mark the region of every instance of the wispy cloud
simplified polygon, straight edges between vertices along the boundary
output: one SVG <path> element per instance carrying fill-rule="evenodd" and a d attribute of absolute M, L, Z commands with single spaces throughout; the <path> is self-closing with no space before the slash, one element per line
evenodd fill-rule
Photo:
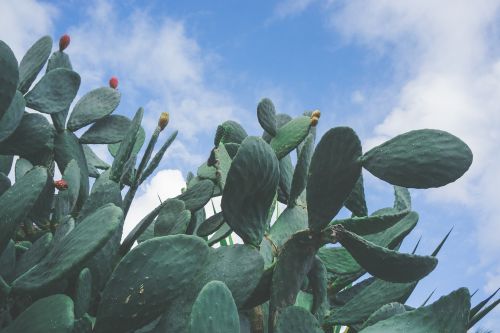
<path fill-rule="evenodd" d="M 2 0 L 0 3 L 0 11 L 1 15 L 0 26 L 0 39 L 6 42 L 14 52 L 19 61 L 30 46 L 39 38 L 46 34 L 51 35 L 54 29 L 54 20 L 58 15 L 58 10 L 52 5 L 34 0 L 16 1 L 18 0 Z"/>
<path fill-rule="evenodd" d="M 295 15 L 299 14 L 308 8 L 312 4 L 317 0 L 286 0 L 278 3 L 275 9 L 275 16 L 278 18 L 284 18 Z"/>
<path fill-rule="evenodd" d="M 191 147 L 180 155 L 185 156 L 196 149 L 197 136 L 208 133 L 211 135 L 216 125 L 228 119 L 238 118 L 239 106 L 233 101 L 231 96 L 209 82 L 207 68 L 212 68 L 213 57 L 208 50 L 202 50 L 195 39 L 189 36 L 182 21 L 140 10 L 124 15 L 118 15 L 113 1 L 94 1 L 88 6 L 86 19 L 69 28 L 73 40 L 70 51 L 74 66 L 86 80 L 83 89 L 103 85 L 112 74 L 118 76 L 120 81 L 119 88 L 123 94 L 121 110 L 125 107 L 135 110 L 138 105 L 144 105 L 146 110 L 144 124 L 148 133 L 153 130 L 160 112 L 167 111 L 171 114 L 171 127 L 179 129 L 180 135 L 178 139 L 177 152 L 183 147 Z M 200 160 L 196 153 L 190 158 L 184 158 L 192 167 Z"/>
<path fill-rule="evenodd" d="M 391 111 L 380 120 L 369 143 L 372 146 L 393 136 L 416 128 L 437 128 L 449 131 L 463 139 L 471 148 L 474 153 L 474 161 L 470 171 L 460 180 L 441 189 L 428 191 L 427 198 L 434 202 L 459 202 L 466 205 L 478 219 L 474 225 L 477 243 L 481 255 L 482 267 L 500 267 L 500 211 L 498 204 L 498 190 L 500 183 L 498 144 L 500 137 L 500 52 L 496 46 L 500 1 L 385 1 L 366 1 L 352 0 L 342 2 L 337 11 L 331 13 L 331 25 L 350 40 L 360 43 L 390 58 L 395 68 L 403 79 L 399 82 Z M 484 287 L 490 291 L 497 288 L 500 275 L 499 270 L 488 273 L 489 283 Z"/>

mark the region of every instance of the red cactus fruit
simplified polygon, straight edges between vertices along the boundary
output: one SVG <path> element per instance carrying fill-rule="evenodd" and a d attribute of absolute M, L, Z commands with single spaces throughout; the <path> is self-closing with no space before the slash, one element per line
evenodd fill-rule
<path fill-rule="evenodd" d="M 60 38 L 59 45 L 59 50 L 62 51 L 67 48 L 70 43 L 70 36 L 66 34 L 65 34 Z"/>
<path fill-rule="evenodd" d="M 114 89 L 117 89 L 118 85 L 118 80 L 114 75 L 109 81 L 109 86 Z"/>
<path fill-rule="evenodd" d="M 66 181 L 63 179 L 58 180 L 54 181 L 54 184 L 55 188 L 56 188 L 61 191 L 61 190 L 65 190 L 68 189 L 68 185 Z"/>

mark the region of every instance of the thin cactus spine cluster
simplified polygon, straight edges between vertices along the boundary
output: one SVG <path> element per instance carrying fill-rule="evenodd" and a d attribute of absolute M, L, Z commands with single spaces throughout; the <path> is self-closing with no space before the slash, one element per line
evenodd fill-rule
<path fill-rule="evenodd" d="M 469 291 L 462 287 L 431 304 L 413 308 L 404 304 L 419 282 L 437 266 L 437 255 L 448 234 L 431 255 L 398 253 L 398 247 L 418 222 L 418 214 L 412 210 L 408 188 L 441 187 L 461 177 L 472 163 L 472 153 L 465 143 L 445 131 L 426 129 L 404 133 L 364 153 L 359 138 L 350 127 L 336 127 L 327 131 L 315 146 L 316 130 L 321 114 L 316 110 L 294 118 L 278 112 L 268 98 L 257 105 L 257 118 L 265 133 L 252 137 L 234 120 L 218 125 L 211 153 L 195 174 L 189 173 L 184 193 L 164 201 L 142 219 L 122 241 L 123 223 L 138 188 L 157 168 L 178 133 L 174 131 L 154 154 L 156 144 L 169 122 L 169 113 L 163 113 L 141 156 L 146 135 L 141 125 L 144 110 L 140 107 L 133 119 L 113 114 L 121 99 L 116 77 L 110 78 L 109 87 L 97 88 L 83 95 L 69 112 L 80 85 L 80 76 L 73 70 L 66 50 L 71 39 L 66 35 L 60 39 L 59 50 L 51 54 L 53 40 L 46 36 L 35 42 L 19 64 L 7 44 L 0 42 L 0 333 L 25 332 L 276 332 L 338 332 L 341 325 L 349 327 L 349 332 L 465 332 L 499 304 L 499 299 L 488 305 L 495 294 L 471 308 Z M 369 213 L 364 194 L 362 168 L 394 186 L 394 205 Z M 92 151 L 93 144 L 106 144 L 114 160 L 110 166 Z M 204 207 L 221 195 L 221 211 L 206 219 Z M 343 206 L 352 212 L 352 218 L 334 219 Z M 286 206 L 273 224 L 271 219 L 278 205 Z M 235 232 L 246 244 L 229 245 Z M 31 86 L 45 65 L 46 72 L 35 86 Z M 63 179 L 53 180 L 56 168 L 60 171 Z M 13 167 L 15 182 L 7 177 Z M 367 272 L 371 277 L 356 283 Z M 79 138 L 74 132 L 85 128 Z M 27 106 L 36 112 L 24 112 Z M 295 165 L 290 154 L 296 154 Z"/>

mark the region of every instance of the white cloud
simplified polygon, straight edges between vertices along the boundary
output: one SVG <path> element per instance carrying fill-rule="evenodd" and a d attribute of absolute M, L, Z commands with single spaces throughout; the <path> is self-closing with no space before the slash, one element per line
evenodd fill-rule
<path fill-rule="evenodd" d="M 291 16 L 296 15 L 302 12 L 308 8 L 312 4 L 317 0 L 286 0 L 279 3 L 278 4 L 275 9 L 275 15 L 279 18 L 285 18 Z"/>
<path fill-rule="evenodd" d="M 160 204 L 160 199 L 163 201 L 181 194 L 181 189 L 187 186 L 180 170 L 165 169 L 160 171 L 154 176 L 144 183 L 139 189 L 138 194 L 133 201 L 126 218 L 124 226 L 123 238 L 133 229 L 138 222 Z"/>
<path fill-rule="evenodd" d="M 364 95 L 360 90 L 357 90 L 353 92 L 351 96 L 351 102 L 355 104 L 363 104 L 365 100 L 365 96 Z"/>
<path fill-rule="evenodd" d="M 187 34 L 184 22 L 166 16 L 158 17 L 145 11 L 137 10 L 126 16 L 119 16 L 111 1 L 94 1 L 88 7 L 88 20 L 70 28 L 69 32 L 72 37 L 71 49 L 68 49 L 76 69 L 85 78 L 84 83 L 90 87 L 106 84 L 110 75 L 116 75 L 120 82 L 119 88 L 123 93 L 122 101 L 127 106 L 145 105 L 144 124 L 148 127 L 154 126 L 160 113 L 167 110 L 171 115 L 171 125 L 182 133 L 182 140 L 189 141 L 201 134 L 211 133 L 215 125 L 235 116 L 240 109 L 227 93 L 213 86 L 207 79 L 207 72 L 216 57 L 201 49 L 196 40 Z"/>
<path fill-rule="evenodd" d="M 483 267 L 500 267 L 500 212 L 497 193 L 500 183 L 498 144 L 500 135 L 500 51 L 496 45 L 500 3 L 498 0 L 464 1 L 398 1 L 394 0 L 378 1 L 364 1 L 354 0 L 344 2 L 338 11 L 332 13 L 331 24 L 346 37 L 363 44 L 385 56 L 391 57 L 399 77 L 405 78 L 400 84 L 392 110 L 379 122 L 368 145 L 372 146 L 398 134 L 417 128 L 437 128 L 449 131 L 461 138 L 470 146 L 474 154 L 474 162 L 468 173 L 460 180 L 441 189 L 428 191 L 427 199 L 435 202 L 450 201 L 465 204 L 477 218 L 474 227 Z M 500 277 L 499 270 L 489 272 L 486 289 L 492 290 Z"/>
<path fill-rule="evenodd" d="M 19 62 L 27 50 L 36 40 L 44 35 L 52 35 L 54 27 L 54 19 L 58 16 L 58 12 L 55 7 L 49 4 L 43 3 L 33 0 L 25 0 L 21 1 L 13 0 L 2 0 L 0 3 L 0 39 L 7 43 L 13 51 L 18 59 Z"/>

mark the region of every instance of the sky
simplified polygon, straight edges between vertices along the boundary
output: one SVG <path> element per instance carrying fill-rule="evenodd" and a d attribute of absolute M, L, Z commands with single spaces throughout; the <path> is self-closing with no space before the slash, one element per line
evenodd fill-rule
<path fill-rule="evenodd" d="M 356 130 L 363 144 L 364 151 L 394 136 L 413 129 L 432 128 L 446 130 L 464 140 L 474 152 L 474 163 L 464 177 L 443 188 L 428 190 L 411 190 L 414 208 L 420 215 L 419 225 L 403 244 L 402 251 L 409 251 L 421 236 L 420 254 L 429 254 L 453 225 L 453 232 L 440 254 L 438 268 L 421 282 L 409 302 L 417 306 L 435 289 L 434 299 L 462 286 L 479 290 L 473 300 L 473 305 L 500 287 L 500 201 L 496 191 L 500 186 L 500 19 L 500 0 L 406 0 L 349 0 L 216 1 L 58 0 L 0 0 L 0 39 L 10 45 L 19 60 L 33 42 L 47 33 L 56 40 L 67 32 L 72 38 L 67 52 L 82 80 L 79 97 L 94 88 L 106 85 L 112 75 L 119 77 L 122 102 L 116 112 L 130 116 L 142 105 L 145 109 L 143 125 L 147 133 L 151 133 L 161 112 L 168 111 L 172 117 L 163 139 L 176 128 L 180 133 L 161 165 L 161 170 L 142 186 L 127 219 L 128 228 L 157 205 L 159 195 L 163 200 L 179 193 L 188 171 L 194 171 L 207 158 L 217 125 L 228 119 L 238 120 L 252 136 L 262 132 L 256 119 L 256 105 L 264 96 L 272 99 L 278 111 L 296 116 L 307 110 L 321 109 L 322 115 L 318 130 L 320 135 L 334 126 L 350 126 Z M 364 171 L 369 211 L 392 205 L 392 187 Z M 482 328 L 500 328 L 500 312 L 498 308 L 480 323 Z M 98 154 L 109 161 L 105 147 L 96 147 Z"/>

